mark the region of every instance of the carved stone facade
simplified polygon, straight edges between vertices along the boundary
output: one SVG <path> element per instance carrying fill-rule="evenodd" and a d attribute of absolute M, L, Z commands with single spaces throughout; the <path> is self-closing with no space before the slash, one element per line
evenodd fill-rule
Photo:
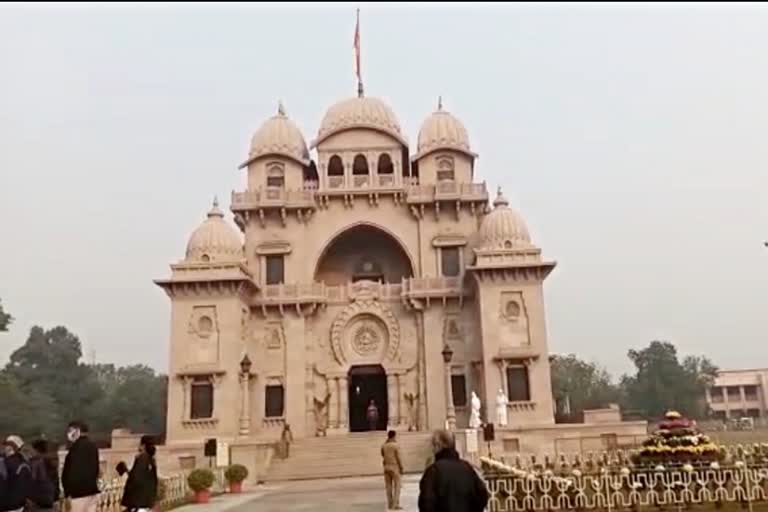
<path fill-rule="evenodd" d="M 457 427 L 468 426 L 467 396 L 476 391 L 483 403 L 483 419 L 491 422 L 498 389 L 517 399 L 509 403 L 509 425 L 551 426 L 553 418 L 542 284 L 555 264 L 542 259 L 522 219 L 499 193 L 491 209 L 485 183 L 476 181 L 475 160 L 464 125 L 441 107 L 422 124 L 415 152 L 411 150 L 393 111 L 380 100 L 360 96 L 330 107 L 310 148 L 282 108 L 254 134 L 250 153 L 244 164 L 246 190 L 232 193 L 231 208 L 239 233 L 216 206 L 191 237 L 184 260 L 173 265 L 170 279 L 156 281 L 172 298 L 171 358 L 167 439 L 170 444 L 192 443 L 211 437 L 233 441 L 240 439 L 276 439 L 287 422 L 296 437 L 339 434 L 369 428 L 364 412 L 373 400 L 380 414 L 379 429 L 421 430 L 442 427 L 449 413 L 448 390 L 452 388 Z"/>

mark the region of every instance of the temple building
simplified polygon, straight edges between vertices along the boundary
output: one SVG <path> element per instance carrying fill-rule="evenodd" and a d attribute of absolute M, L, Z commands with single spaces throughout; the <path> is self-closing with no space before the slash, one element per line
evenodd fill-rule
<path fill-rule="evenodd" d="M 393 110 L 381 100 L 360 94 L 329 107 L 310 146 L 282 107 L 257 130 L 241 167 L 245 189 L 231 193 L 231 217 L 216 203 L 190 237 L 184 259 L 172 265 L 170 279 L 156 281 L 172 299 L 167 444 L 196 442 L 211 437 L 228 441 L 277 439 L 287 422 L 297 439 L 367 430 L 366 411 L 372 401 L 379 411 L 377 430 L 423 431 L 440 427 L 467 428 L 473 391 L 481 398 L 483 420 L 494 424 L 498 391 L 505 393 L 510 428 L 550 429 L 554 427 L 543 283 L 556 264 L 542 256 L 521 216 L 499 190 L 491 193 L 481 178 L 466 126 L 440 104 L 421 124 L 415 148 L 410 145 Z"/>

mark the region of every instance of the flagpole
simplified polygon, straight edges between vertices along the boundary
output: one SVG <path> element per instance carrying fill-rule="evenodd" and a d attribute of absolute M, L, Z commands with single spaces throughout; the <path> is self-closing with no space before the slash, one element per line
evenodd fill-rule
<path fill-rule="evenodd" d="M 355 63 L 357 79 L 357 89 L 358 97 L 362 98 L 364 96 L 363 87 L 361 65 L 360 23 L 360 9 L 358 8 L 356 12 L 356 24 L 354 40 L 355 58 Z"/>

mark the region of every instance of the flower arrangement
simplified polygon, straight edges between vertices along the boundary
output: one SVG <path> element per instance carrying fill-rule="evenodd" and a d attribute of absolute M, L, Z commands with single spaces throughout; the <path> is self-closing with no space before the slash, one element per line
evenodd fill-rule
<path fill-rule="evenodd" d="M 637 456 L 636 462 L 641 464 L 654 465 L 662 463 L 667 464 L 683 464 L 712 462 L 722 458 L 722 449 L 706 435 L 700 432 L 696 426 L 695 422 L 684 417 L 675 411 L 670 411 L 659 424 L 659 428 L 643 442 L 642 448 Z"/>

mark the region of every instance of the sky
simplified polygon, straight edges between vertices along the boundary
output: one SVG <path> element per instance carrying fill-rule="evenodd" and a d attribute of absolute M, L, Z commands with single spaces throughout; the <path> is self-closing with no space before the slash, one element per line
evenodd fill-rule
<path fill-rule="evenodd" d="M 768 9 L 758 6 L 633 5 L 391 6 L 360 4 L 363 71 L 367 95 L 381 97 L 393 108 L 413 146 L 422 120 L 435 108 L 438 100 L 465 123 L 478 158 L 475 175 L 495 190 L 497 184 L 526 219 L 535 242 L 559 265 L 544 284 L 550 350 L 598 362 L 616 374 L 632 369 L 625 353 L 656 339 L 673 341 L 682 354 L 705 354 L 723 369 L 768 366 L 768 210 Z M 188 236 L 203 219 L 215 194 L 228 206 L 229 192 L 245 188 L 245 175 L 236 169 L 247 153 L 250 136 L 281 101 L 309 141 L 328 106 L 355 93 L 352 46 L 356 5 L 267 7 L 220 5 L 0 7 L 0 300 L 16 319 L 10 332 L 0 335 L 0 361 L 24 342 L 31 326 L 65 325 L 81 337 L 87 359 L 121 364 L 144 363 L 165 371 L 168 363 L 170 300 L 151 281 L 169 275 L 168 265 L 182 258 Z"/>

